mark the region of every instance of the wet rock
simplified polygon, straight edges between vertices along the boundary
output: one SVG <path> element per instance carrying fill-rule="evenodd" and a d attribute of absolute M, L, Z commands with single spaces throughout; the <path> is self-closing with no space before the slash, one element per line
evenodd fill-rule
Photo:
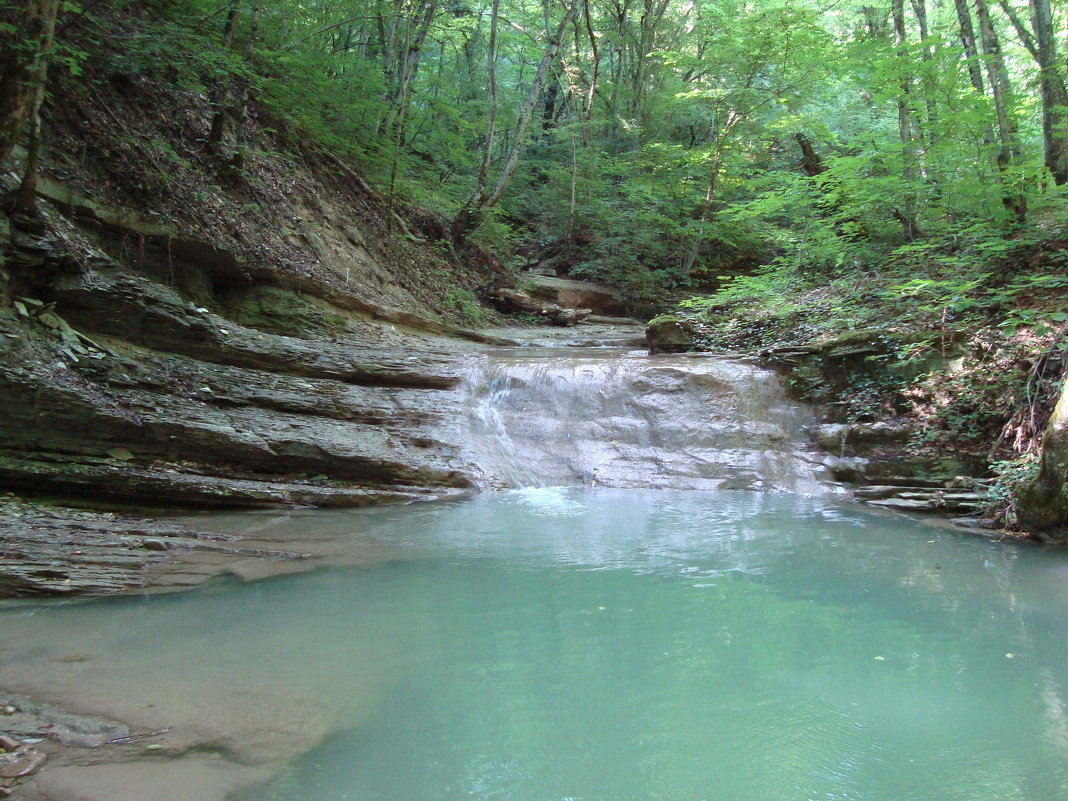
<path fill-rule="evenodd" d="M 21 747 L 22 742 L 6 735 L 0 734 L 0 748 L 8 752 L 12 752 Z"/>
<path fill-rule="evenodd" d="M 25 777 L 31 775 L 39 770 L 46 760 L 46 756 L 42 752 L 31 749 L 24 749 L 11 754 L 0 755 L 0 778 L 12 779 Z"/>
<path fill-rule="evenodd" d="M 820 458 L 820 462 L 828 469 L 836 481 L 851 483 L 860 483 L 864 478 L 869 464 L 868 460 L 860 457 L 839 457 L 828 454 Z"/>
<path fill-rule="evenodd" d="M 870 485 L 856 488 L 855 497 L 873 506 L 897 510 L 936 513 L 977 511 L 983 504 L 981 496 L 973 490 L 951 488 L 946 486 L 938 487 L 881 485 Z"/>
<path fill-rule="evenodd" d="M 0 507 L 0 596 L 37 594 L 94 595 L 137 590 L 147 586 L 192 585 L 229 571 L 232 566 L 254 561 L 272 566 L 269 572 L 290 572 L 314 556 L 298 538 L 293 544 L 249 542 L 237 536 L 201 528 L 194 530 L 162 520 L 124 516 L 106 512 L 90 512 L 26 502 L 5 501 Z M 15 722 L 4 721 L 3 728 L 12 731 L 27 730 L 18 724 L 19 710 L 0 696 L 0 713 L 17 716 Z M 147 538 L 166 544 L 165 550 L 154 552 L 138 546 Z M 59 662 L 79 661 L 90 658 L 90 654 L 77 653 L 54 657 Z M 189 574 L 189 581 L 179 578 Z"/>
<path fill-rule="evenodd" d="M 690 350 L 693 346 L 693 334 L 684 321 L 677 317 L 665 315 L 655 318 L 648 323 L 646 329 L 646 339 L 651 352 L 675 353 Z"/>
<path fill-rule="evenodd" d="M 114 273 L 64 290 L 65 314 L 109 344 L 93 358 L 71 363 L 52 355 L 59 345 L 49 331 L 26 320 L 0 380 L 0 480 L 6 487 L 165 504 L 239 507 L 295 504 L 354 505 L 426 497 L 428 488 L 470 487 L 472 467 L 456 459 L 459 445 L 437 434 L 436 427 L 460 399 L 448 391 L 462 380 L 460 359 L 432 353 L 356 346 L 275 335 L 247 328 L 177 298 L 171 290 L 136 277 Z"/>
<path fill-rule="evenodd" d="M 168 550 L 168 544 L 162 540 L 156 539 L 144 539 L 142 545 L 146 550 L 160 552 Z"/>
<path fill-rule="evenodd" d="M 26 459 L 0 453 L 0 482 L 9 487 L 66 496 L 106 498 L 152 504 L 201 508 L 266 508 L 284 506 L 358 507 L 372 504 L 421 500 L 462 493 L 470 484 L 471 479 L 463 473 L 451 476 L 452 486 L 436 481 L 433 473 L 426 474 L 421 482 L 416 475 L 411 486 L 357 486 L 317 481 L 304 477 L 263 474 L 249 476 L 227 475 L 219 466 L 205 476 L 206 466 L 188 465 L 142 468 L 120 467 L 93 461 Z"/>
<path fill-rule="evenodd" d="M 476 409 L 469 444 L 475 461 L 487 470 L 494 485 L 527 486 L 578 485 L 701 489 L 748 488 L 821 491 L 825 474 L 804 435 L 806 411 L 785 403 L 775 373 L 749 364 L 687 356 L 639 357 L 624 359 L 587 356 L 543 363 L 503 359 L 482 380 L 482 386 L 496 388 L 487 400 L 485 388 L 478 394 L 484 401 L 468 405 Z"/>
<path fill-rule="evenodd" d="M 896 420 L 857 424 L 845 424 L 835 423 L 816 426 L 813 432 L 814 441 L 821 447 L 831 451 L 844 451 L 848 447 L 855 449 L 873 448 L 903 443 L 912 435 L 914 429 L 908 421 Z"/>
<path fill-rule="evenodd" d="M 461 379 L 450 360 L 428 354 L 401 353 L 391 349 L 347 345 L 267 333 L 215 314 L 198 311 L 172 289 L 139 276 L 116 270 L 97 270 L 92 276 L 57 287 L 54 293 L 64 310 L 66 319 L 78 329 L 112 337 L 161 352 L 191 357 L 207 362 L 279 373 L 337 380 L 357 385 L 428 388 L 452 388 Z"/>
<path fill-rule="evenodd" d="M 638 327 L 644 325 L 641 321 L 634 318 L 591 314 L 590 316 L 586 318 L 585 322 L 598 325 L 625 326 L 629 326 Z"/>
<path fill-rule="evenodd" d="M 815 427 L 813 431 L 813 440 L 820 447 L 832 452 L 841 451 L 845 447 L 852 427 L 845 424 L 823 424 Z"/>
<path fill-rule="evenodd" d="M 945 511 L 932 506 L 926 500 L 918 499 L 892 498 L 888 498 L 877 501 L 869 501 L 870 505 L 896 510 L 917 512 L 924 511 L 928 512 Z"/>

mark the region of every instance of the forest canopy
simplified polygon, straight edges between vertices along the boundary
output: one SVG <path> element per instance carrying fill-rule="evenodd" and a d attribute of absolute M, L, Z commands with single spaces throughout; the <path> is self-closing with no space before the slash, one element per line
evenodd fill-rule
<path fill-rule="evenodd" d="M 266 125 L 281 122 L 358 162 L 374 184 L 450 220 L 453 240 L 472 238 L 506 256 L 520 246 L 554 260 L 558 272 L 613 282 L 652 295 L 705 285 L 719 276 L 778 261 L 802 270 L 826 271 L 868 265 L 900 248 L 929 251 L 979 243 L 997 251 L 1004 241 L 1061 225 L 1068 168 L 1068 93 L 1065 86 L 1064 10 L 1044 0 L 890 0 L 881 4 L 842 0 L 610 0 L 486 0 L 300 0 L 182 0 L 127 4 L 131 24 L 153 25 L 150 35 L 99 31 L 114 47 L 114 66 L 144 74 L 160 73 L 210 97 L 217 110 L 210 139 L 221 148 L 249 147 L 242 134 L 260 113 Z M 65 4 L 60 12 L 92 33 L 93 3 L 82 9 Z M 61 34 L 57 57 L 76 67 L 79 53 L 63 51 Z"/>
<path fill-rule="evenodd" d="M 483 225 L 482 240 L 503 247 L 508 236 L 554 242 L 569 273 L 666 289 L 684 287 L 730 267 L 787 256 L 816 270 L 868 257 L 867 253 L 940 237 L 987 239 L 1057 219 L 1068 171 L 1063 15 L 1044 0 L 990 5 L 987 0 L 858 2 L 622 0 L 515 2 L 268 2 L 234 0 L 225 10 L 234 24 L 218 68 L 248 73 L 261 100 L 281 114 L 358 157 L 378 183 L 456 221 L 474 215 L 452 230 L 461 239 Z M 195 4 L 173 19 L 209 42 L 224 25 L 216 6 Z M 259 40 L 246 65 L 240 45 L 258 15 Z"/>
<path fill-rule="evenodd" d="M 255 125 L 284 127 L 356 163 L 385 196 L 406 199 L 447 220 L 453 246 L 473 239 L 506 259 L 521 256 L 565 274 L 615 283 L 649 306 L 760 268 L 799 275 L 839 275 L 895 262 L 926 263 L 949 295 L 986 274 L 1018 242 L 1061 237 L 1068 166 L 1065 10 L 1045 0 L 888 0 L 879 4 L 848 0 L 539 0 L 265 0 L 165 0 L 74 4 L 35 0 L 39 19 L 58 9 L 62 21 L 54 58 L 75 71 L 86 54 L 65 41 L 97 37 L 116 71 L 158 78 L 209 97 L 214 112 L 207 144 L 240 160 Z"/>

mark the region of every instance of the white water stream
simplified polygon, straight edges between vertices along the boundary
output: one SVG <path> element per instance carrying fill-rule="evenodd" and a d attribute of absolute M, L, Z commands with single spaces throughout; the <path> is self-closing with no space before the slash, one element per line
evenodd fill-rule
<path fill-rule="evenodd" d="M 687 355 L 650 357 L 641 352 L 589 349 L 565 353 L 535 349 L 528 351 L 509 351 L 472 364 L 467 381 L 468 457 L 484 470 L 487 485 L 513 487 L 580 486 L 674 489 L 763 489 L 813 494 L 828 491 L 825 473 L 804 429 L 814 421 L 811 412 L 786 398 L 778 376 L 771 371 L 742 361 Z"/>

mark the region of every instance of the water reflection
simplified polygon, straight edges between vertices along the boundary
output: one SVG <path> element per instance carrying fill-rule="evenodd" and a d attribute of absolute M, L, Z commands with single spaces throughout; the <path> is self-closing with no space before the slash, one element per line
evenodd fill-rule
<path fill-rule="evenodd" d="M 211 742 L 240 762 L 278 767 L 311 748 L 271 785 L 274 801 L 516 799 L 783 801 L 789 799 L 1049 801 L 1068 797 L 1066 703 L 1065 556 L 968 539 L 823 499 L 748 493 L 690 493 L 537 489 L 462 502 L 353 512 L 236 516 L 234 527 L 335 534 L 378 555 L 373 569 L 339 569 L 177 596 L 57 606 L 13 606 L 1 616 L 0 683 L 74 699 L 151 727 L 171 726 L 182 743 Z M 75 651 L 91 655 L 82 662 L 54 661 Z"/>

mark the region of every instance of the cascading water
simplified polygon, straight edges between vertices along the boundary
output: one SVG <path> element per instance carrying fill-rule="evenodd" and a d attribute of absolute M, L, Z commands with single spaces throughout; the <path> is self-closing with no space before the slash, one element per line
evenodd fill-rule
<path fill-rule="evenodd" d="M 468 457 L 483 469 L 488 485 L 523 487 L 591 485 L 630 488 L 725 489 L 769 489 L 805 493 L 826 492 L 828 488 L 817 456 L 803 432 L 812 421 L 809 411 L 788 401 L 774 372 L 742 361 L 681 355 L 649 357 L 643 353 L 587 349 L 578 352 L 514 351 L 492 355 L 472 366 L 468 378 Z"/>

